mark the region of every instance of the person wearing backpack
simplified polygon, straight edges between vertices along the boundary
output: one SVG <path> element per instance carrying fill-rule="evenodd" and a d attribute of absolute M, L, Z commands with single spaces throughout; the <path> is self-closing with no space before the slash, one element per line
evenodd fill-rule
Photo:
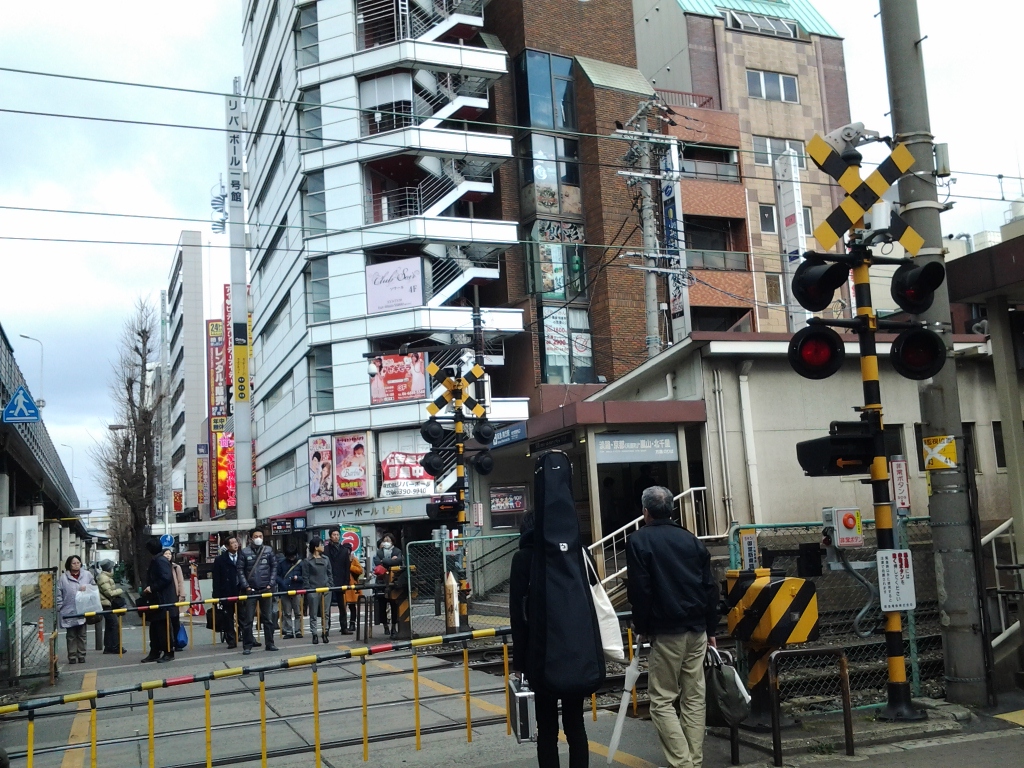
<path fill-rule="evenodd" d="M 645 525 L 629 537 L 626 544 L 627 588 L 634 626 L 638 634 L 649 639 L 651 646 L 648 689 L 651 717 L 670 768 L 701 768 L 706 714 L 704 664 L 708 646 L 716 646 L 715 633 L 719 619 L 718 592 L 712 574 L 709 554 L 703 542 L 672 519 L 673 493 L 660 485 L 643 489 L 641 502 Z"/>
<path fill-rule="evenodd" d="M 279 592 L 303 590 L 302 563 L 295 548 L 291 547 L 285 550 L 285 558 L 279 562 L 277 576 L 277 587 Z M 282 625 L 282 639 L 303 638 L 303 632 L 302 595 L 286 595 L 281 595 Z"/>

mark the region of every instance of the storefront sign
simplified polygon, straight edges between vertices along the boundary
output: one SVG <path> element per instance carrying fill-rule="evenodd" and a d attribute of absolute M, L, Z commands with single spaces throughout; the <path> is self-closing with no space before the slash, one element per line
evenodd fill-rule
<path fill-rule="evenodd" d="M 209 459 L 205 457 L 197 458 L 197 504 L 204 504 L 208 502 L 207 493 L 209 474 L 208 466 L 209 464 Z"/>
<path fill-rule="evenodd" d="M 369 265 L 365 269 L 366 286 L 367 313 L 372 314 L 395 310 L 422 306 L 424 302 L 422 258 L 411 258 Z"/>
<path fill-rule="evenodd" d="M 434 490 L 434 479 L 428 475 L 419 463 L 425 454 L 396 452 L 389 453 L 381 462 L 382 480 L 380 494 L 381 498 L 390 498 L 420 496 L 430 495 Z"/>
<path fill-rule="evenodd" d="M 341 543 L 349 545 L 352 551 L 353 556 L 357 558 L 361 557 L 362 553 L 363 541 L 361 528 L 357 526 L 341 526 L 340 531 Z"/>
<path fill-rule="evenodd" d="M 678 459 L 677 435 L 671 433 L 655 434 L 631 434 L 611 433 L 597 435 L 595 453 L 596 463 L 625 463 L 651 461 L 674 461 Z"/>
<path fill-rule="evenodd" d="M 233 433 L 224 433 L 218 436 L 217 443 L 217 506 L 220 511 L 236 506 L 236 475 Z"/>
<path fill-rule="evenodd" d="M 492 449 L 512 444 L 523 441 L 527 439 L 527 431 L 526 422 L 518 422 L 513 424 L 499 429 L 495 431 L 495 435 L 491 445 Z"/>
<path fill-rule="evenodd" d="M 334 473 L 335 477 L 334 492 L 336 500 L 369 498 L 370 494 L 367 466 L 367 432 L 360 432 L 334 436 Z"/>
<path fill-rule="evenodd" d="M 503 487 L 490 487 L 489 492 L 491 519 L 491 528 L 518 527 L 522 517 L 527 509 L 527 486 L 505 486 Z"/>
<path fill-rule="evenodd" d="M 273 519 L 270 521 L 271 527 L 271 534 L 290 534 L 293 530 L 293 521 L 288 518 L 283 519 Z"/>
<path fill-rule="evenodd" d="M 206 556 L 207 562 L 214 560 L 219 554 L 219 543 L 217 535 L 211 535 L 207 542 L 207 551 Z"/>
<path fill-rule="evenodd" d="M 370 379 L 371 403 L 375 405 L 421 399 L 426 398 L 426 377 L 425 370 L 427 362 L 425 354 L 412 352 L 406 355 L 384 355 L 372 359 L 372 364 L 377 368 L 377 374 Z"/>
<path fill-rule="evenodd" d="M 571 430 L 566 432 L 543 438 L 535 442 L 530 444 L 530 452 L 533 453 L 539 451 L 551 449 L 562 446 L 573 444 L 575 439 L 575 433 Z"/>
<path fill-rule="evenodd" d="M 208 356 L 207 361 L 209 394 L 208 398 L 211 421 L 215 418 L 223 419 L 227 414 L 227 408 L 226 351 L 224 341 L 224 322 L 217 320 L 207 320 L 207 348 Z M 222 426 L 220 430 L 212 429 L 210 431 L 224 431 Z"/>
<path fill-rule="evenodd" d="M 179 512 L 183 511 L 183 489 L 173 489 L 172 495 L 173 499 L 173 512 Z"/>
<path fill-rule="evenodd" d="M 309 495 L 310 503 L 315 503 L 331 502 L 335 500 L 334 493 L 332 450 L 332 438 L 328 436 L 315 436 L 308 439 L 309 475 Z"/>
<path fill-rule="evenodd" d="M 426 505 L 430 500 L 429 496 L 419 498 L 372 501 L 321 507 L 315 507 L 308 512 L 307 517 L 310 528 L 325 527 L 342 523 L 383 525 L 395 522 L 427 518 Z"/>

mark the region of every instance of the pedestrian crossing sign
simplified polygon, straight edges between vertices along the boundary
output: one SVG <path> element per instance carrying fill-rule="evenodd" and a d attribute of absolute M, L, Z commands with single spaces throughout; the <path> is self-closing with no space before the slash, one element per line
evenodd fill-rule
<path fill-rule="evenodd" d="M 2 413 L 2 422 L 12 424 L 41 422 L 41 415 L 39 409 L 24 386 L 18 386 Z"/>

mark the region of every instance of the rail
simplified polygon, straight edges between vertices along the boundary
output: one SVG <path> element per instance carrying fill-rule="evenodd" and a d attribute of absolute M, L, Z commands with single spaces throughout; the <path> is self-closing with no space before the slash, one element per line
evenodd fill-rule
<path fill-rule="evenodd" d="M 1021 582 L 1022 568 L 1017 559 L 1014 527 L 1012 517 L 981 538 L 982 547 L 987 546 L 991 548 L 994 587 L 988 590 L 995 600 L 998 610 L 999 630 L 991 642 L 993 650 L 999 647 L 1013 635 L 1021 631 L 1021 622 L 1019 618 L 1010 624 L 1008 598 L 1019 598 L 1024 588 Z M 1002 539 L 1008 539 L 1009 561 L 1002 564 L 999 554 L 998 542 Z M 1003 573 L 1008 573 L 1012 582 L 1010 589 L 1003 589 L 1002 578 Z"/>
<path fill-rule="evenodd" d="M 686 248 L 687 268 L 730 271 L 746 271 L 748 266 L 748 254 L 744 252 L 705 250 Z"/>
<path fill-rule="evenodd" d="M 740 175 L 738 164 L 732 163 L 683 159 L 680 163 L 680 177 L 720 181 L 739 183 Z"/>
<path fill-rule="evenodd" d="M 713 96 L 667 89 L 656 89 L 656 92 L 667 105 L 685 108 L 712 109 L 716 108 L 714 104 L 715 101 Z"/>

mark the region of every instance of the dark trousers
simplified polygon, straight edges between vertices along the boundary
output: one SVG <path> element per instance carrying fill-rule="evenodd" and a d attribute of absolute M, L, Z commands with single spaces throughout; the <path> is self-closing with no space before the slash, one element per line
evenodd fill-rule
<path fill-rule="evenodd" d="M 332 605 L 337 606 L 340 627 L 345 627 L 345 607 L 344 596 L 345 592 L 340 590 L 328 592 L 325 600 L 326 610 L 326 615 L 324 618 L 325 629 L 329 631 L 332 625 L 331 612 Z"/>
<path fill-rule="evenodd" d="M 147 618 L 151 619 L 149 626 L 150 646 L 150 656 L 157 656 L 162 652 L 173 653 L 173 645 L 169 647 L 167 642 L 168 634 L 168 614 L 166 610 L 162 609 L 150 612 Z M 171 641 L 173 644 L 173 637 Z"/>
<path fill-rule="evenodd" d="M 537 721 L 537 752 L 539 768 L 559 768 L 558 745 L 558 697 L 538 692 L 534 695 Z M 569 746 L 569 768 L 586 768 L 589 764 L 589 744 L 584 723 L 584 697 L 570 697 L 562 699 L 562 728 Z"/>
<path fill-rule="evenodd" d="M 271 645 L 273 641 L 275 627 L 273 615 L 273 598 L 269 597 L 256 598 L 251 596 L 245 602 L 240 617 L 240 633 L 242 637 L 243 646 L 248 647 L 254 646 L 256 641 L 253 630 L 253 622 L 255 617 L 257 604 L 259 605 L 260 615 L 260 621 L 262 625 L 266 644 Z"/>
<path fill-rule="evenodd" d="M 108 613 L 104 615 L 104 651 L 118 652 L 120 649 L 120 636 L 118 630 L 118 623 L 117 616 Z"/>

